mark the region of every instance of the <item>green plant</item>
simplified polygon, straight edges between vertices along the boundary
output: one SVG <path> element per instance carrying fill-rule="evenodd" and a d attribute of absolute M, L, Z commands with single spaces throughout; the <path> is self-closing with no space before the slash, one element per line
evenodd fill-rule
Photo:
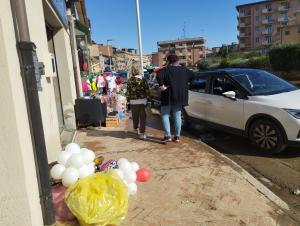
<path fill-rule="evenodd" d="M 200 71 L 207 70 L 209 66 L 208 62 L 204 60 L 202 61 L 200 61 L 197 66 L 198 70 Z"/>
<path fill-rule="evenodd" d="M 227 57 L 226 57 L 222 58 L 222 59 L 220 63 L 219 67 L 224 68 L 229 67 L 229 65 L 230 65 Z"/>
<path fill-rule="evenodd" d="M 254 57 L 248 60 L 247 65 L 249 67 L 254 68 L 265 69 L 269 69 L 270 67 L 269 57 L 267 56 L 261 56 L 259 57 Z"/>
<path fill-rule="evenodd" d="M 296 44 L 283 45 L 278 47 L 276 47 L 271 49 L 269 53 L 270 63 L 273 70 L 278 71 L 283 71 L 288 72 L 294 70 L 300 70 L 300 43 Z"/>

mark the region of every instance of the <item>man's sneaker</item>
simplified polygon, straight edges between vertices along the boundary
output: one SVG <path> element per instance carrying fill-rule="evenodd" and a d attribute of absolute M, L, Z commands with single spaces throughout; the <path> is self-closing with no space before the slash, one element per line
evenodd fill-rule
<path fill-rule="evenodd" d="M 134 131 L 139 135 L 140 134 L 139 129 L 140 128 L 134 129 Z"/>
<path fill-rule="evenodd" d="M 174 142 L 179 143 L 180 141 L 180 137 L 179 136 L 175 136 L 174 138 Z"/>
<path fill-rule="evenodd" d="M 171 142 L 172 141 L 171 137 L 169 137 L 165 136 L 162 140 L 162 142 Z"/>
<path fill-rule="evenodd" d="M 145 133 L 141 133 L 140 135 L 139 133 L 139 138 L 143 140 L 147 139 L 147 135 Z"/>

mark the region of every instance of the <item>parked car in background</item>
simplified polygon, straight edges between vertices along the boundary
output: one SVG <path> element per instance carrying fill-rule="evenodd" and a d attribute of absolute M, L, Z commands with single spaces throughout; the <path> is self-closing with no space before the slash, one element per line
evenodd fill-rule
<path fill-rule="evenodd" d="M 189 105 L 183 109 L 184 122 L 183 126 L 187 128 L 191 123 L 195 123 L 248 137 L 253 145 L 263 151 L 271 153 L 277 153 L 282 151 L 288 146 L 300 146 L 300 91 L 297 87 L 282 79 L 272 74 L 262 70 L 253 69 L 227 68 L 198 73 L 195 79 L 190 85 L 189 98 Z M 159 106 L 159 86 L 153 82 L 150 93 L 154 106 Z"/>

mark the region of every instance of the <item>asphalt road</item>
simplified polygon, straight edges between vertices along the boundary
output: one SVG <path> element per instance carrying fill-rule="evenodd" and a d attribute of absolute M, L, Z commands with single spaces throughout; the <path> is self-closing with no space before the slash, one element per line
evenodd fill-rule
<path fill-rule="evenodd" d="M 279 154 L 268 154 L 262 153 L 251 146 L 250 142 L 245 138 L 217 131 L 209 130 L 199 126 L 195 126 L 186 133 L 192 136 L 196 139 L 200 139 L 207 144 L 236 162 L 254 176 L 287 203 L 288 203 L 292 210 L 290 214 L 300 223 L 300 148 L 290 148 Z"/>

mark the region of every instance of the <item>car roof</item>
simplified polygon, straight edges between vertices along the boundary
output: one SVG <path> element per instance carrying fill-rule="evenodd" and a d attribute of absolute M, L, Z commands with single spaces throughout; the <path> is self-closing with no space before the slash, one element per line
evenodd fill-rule
<path fill-rule="evenodd" d="M 201 72 L 198 72 L 197 75 L 199 76 L 203 76 L 213 73 L 220 72 L 224 72 L 229 74 L 233 72 L 245 71 L 246 70 L 251 70 L 256 71 L 261 69 L 247 68 L 219 68 L 217 69 L 213 69 Z"/>

